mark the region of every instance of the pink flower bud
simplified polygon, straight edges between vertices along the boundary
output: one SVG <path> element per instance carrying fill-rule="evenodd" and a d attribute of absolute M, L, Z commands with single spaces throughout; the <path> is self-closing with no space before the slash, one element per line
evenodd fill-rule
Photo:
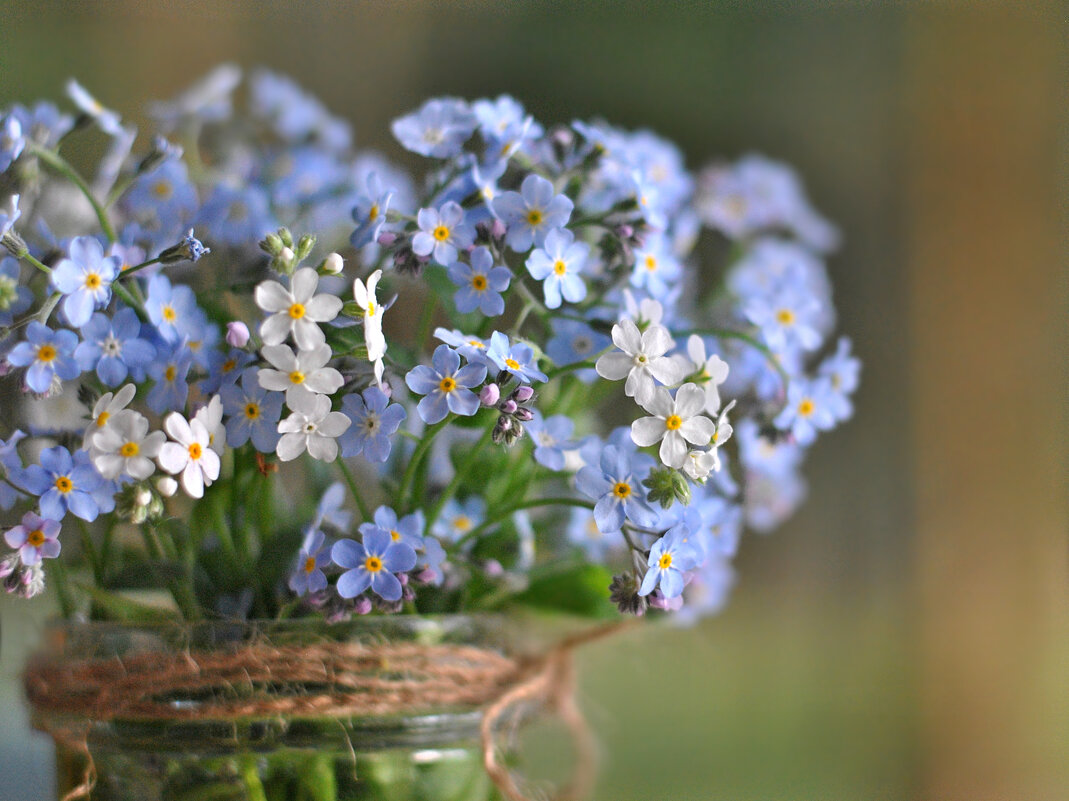
<path fill-rule="evenodd" d="M 240 321 L 227 322 L 227 330 L 226 339 L 227 343 L 233 347 L 242 348 L 247 344 L 250 338 L 250 332 L 246 324 Z"/>
<path fill-rule="evenodd" d="M 500 398 L 500 387 L 496 384 L 492 383 L 485 386 L 480 392 L 479 397 L 482 404 L 486 406 L 493 406 L 497 404 Z"/>
<path fill-rule="evenodd" d="M 491 228 L 491 235 L 496 239 L 500 239 L 505 236 L 507 229 L 506 225 L 502 220 L 494 218 Z"/>
<path fill-rule="evenodd" d="M 521 421 L 525 422 L 529 421 L 533 419 L 533 413 L 530 409 L 524 408 L 519 408 L 515 413 L 516 418 Z"/>
<path fill-rule="evenodd" d="M 517 410 L 519 408 L 517 403 L 513 400 L 509 399 L 500 404 L 500 410 L 506 414 L 514 414 Z"/>
<path fill-rule="evenodd" d="M 513 399 L 519 403 L 524 403 L 530 400 L 534 395 L 534 389 L 528 385 L 521 385 L 512 394 Z"/>
<path fill-rule="evenodd" d="M 373 607 L 371 600 L 365 596 L 361 596 L 354 602 L 354 613 L 361 615 L 365 615 L 371 612 Z"/>
<path fill-rule="evenodd" d="M 378 244 L 388 247 L 393 244 L 397 239 L 397 234 L 392 232 L 384 232 L 386 231 L 380 233 L 378 240 Z"/>
<path fill-rule="evenodd" d="M 504 569 L 500 562 L 494 559 L 490 559 L 485 562 L 483 566 L 483 570 L 488 577 L 492 578 L 501 577 L 504 573 Z"/>
<path fill-rule="evenodd" d="M 429 568 L 424 568 L 413 576 L 414 581 L 421 584 L 432 584 L 437 578 L 437 573 L 433 570 Z"/>

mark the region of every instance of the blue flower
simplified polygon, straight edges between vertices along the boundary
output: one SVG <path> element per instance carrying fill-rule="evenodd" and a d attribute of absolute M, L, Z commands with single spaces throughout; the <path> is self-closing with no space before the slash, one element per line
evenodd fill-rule
<path fill-rule="evenodd" d="M 811 294 L 787 289 L 768 296 L 752 297 L 742 310 L 746 318 L 760 329 L 762 335 L 771 350 L 777 353 L 798 349 L 809 351 L 818 348 L 823 340 L 818 328 L 822 307 Z"/>
<path fill-rule="evenodd" d="M 671 254 L 666 244 L 658 237 L 648 242 L 646 247 L 635 250 L 635 261 L 630 279 L 631 285 L 646 290 L 651 298 L 662 299 L 678 286 L 682 271 L 682 267 L 678 260 Z"/>
<path fill-rule="evenodd" d="M 0 119 L 0 173 L 5 172 L 21 153 L 25 146 L 26 141 L 23 131 L 23 126 L 17 117 L 13 114 L 9 114 Z"/>
<path fill-rule="evenodd" d="M 186 380 L 192 361 L 192 355 L 188 347 L 182 342 L 171 347 L 170 351 L 159 351 L 157 358 L 148 368 L 148 374 L 157 382 L 146 398 L 147 405 L 159 415 L 167 411 L 179 411 L 184 408 L 189 388 Z"/>
<path fill-rule="evenodd" d="M 360 248 L 377 240 L 386 219 L 394 192 L 383 189 L 381 180 L 376 172 L 372 172 L 367 175 L 365 183 L 366 191 L 358 197 L 352 212 L 353 221 L 358 224 L 350 238 L 350 242 L 354 248 Z"/>
<path fill-rule="evenodd" d="M 348 530 L 352 517 L 352 513 L 344 507 L 346 492 L 343 482 L 334 482 L 326 490 L 317 505 L 316 514 L 308 530 L 321 529 L 325 524 L 342 531 Z"/>
<path fill-rule="evenodd" d="M 0 466 L 5 479 L 23 468 L 17 449 L 18 442 L 26 436 L 24 432 L 16 429 L 6 442 L 0 439 Z M 7 510 L 11 508 L 21 496 L 20 492 L 5 480 L 0 479 L 0 509 Z"/>
<path fill-rule="evenodd" d="M 576 507 L 571 510 L 566 531 L 569 542 L 581 547 L 585 552 L 589 560 L 596 562 L 604 562 L 608 550 L 613 543 L 608 535 L 616 532 L 602 532 L 592 511 L 582 507 Z"/>
<path fill-rule="evenodd" d="M 62 260 L 54 267 L 51 276 L 52 286 L 65 296 L 62 307 L 64 313 L 71 326 L 81 327 L 89 321 L 94 309 L 105 306 L 111 298 L 111 283 L 118 276 L 121 263 L 117 257 L 105 257 L 103 247 L 94 237 L 77 237 L 71 241 L 69 248 L 70 257 Z"/>
<path fill-rule="evenodd" d="M 421 256 L 433 256 L 434 261 L 444 266 L 451 264 L 458 259 L 458 250 L 467 250 L 474 243 L 475 229 L 464 221 L 465 212 L 459 204 L 452 200 L 443 204 L 440 209 L 426 208 L 419 209 L 417 220 L 420 230 L 412 239 L 412 249 L 415 254 Z"/>
<path fill-rule="evenodd" d="M 465 142 L 470 138 L 477 125 L 477 119 L 466 102 L 452 98 L 430 99 L 417 111 L 393 121 L 390 130 L 403 147 L 424 156 L 443 159 L 459 155 Z"/>
<path fill-rule="evenodd" d="M 448 272 L 449 278 L 460 288 L 454 296 L 458 311 L 462 313 L 469 313 L 478 309 L 485 316 L 496 316 L 502 314 L 506 305 L 501 293 L 509 287 L 512 272 L 505 266 L 494 266 L 493 256 L 488 248 L 481 246 L 472 251 L 470 258 L 470 265 L 457 261 L 450 266 Z"/>
<path fill-rule="evenodd" d="M 425 527 L 425 519 L 422 509 L 398 519 L 397 513 L 392 508 L 385 506 L 380 506 L 373 515 L 374 523 L 365 523 L 361 525 L 360 530 L 362 534 L 374 527 L 378 527 L 388 532 L 393 542 L 401 542 L 418 551 L 424 547 L 423 531 Z"/>
<path fill-rule="evenodd" d="M 487 342 L 483 339 L 473 335 L 469 335 L 455 329 L 449 330 L 440 327 L 434 330 L 434 336 L 457 350 L 466 360 L 473 362 L 480 362 L 484 361 L 483 357 L 488 346 Z"/>
<path fill-rule="evenodd" d="M 449 542 L 455 542 L 483 523 L 486 516 L 486 502 L 481 496 L 472 496 L 462 503 L 454 498 L 447 502 L 432 529 L 433 534 Z"/>
<path fill-rule="evenodd" d="M 21 123 L 23 134 L 37 143 L 50 148 L 55 147 L 63 136 L 73 128 L 74 120 L 70 115 L 62 113 L 52 102 L 41 101 L 29 108 L 19 105 L 13 106 L 11 112 Z"/>
<path fill-rule="evenodd" d="M 579 275 L 585 264 L 590 246 L 581 242 L 574 242 L 574 234 L 566 229 L 558 229 L 549 232 L 545 237 L 543 248 L 534 251 L 526 261 L 527 268 L 532 277 L 543 282 L 543 290 L 547 308 L 556 309 L 562 304 L 562 298 L 572 303 L 581 302 L 586 296 L 587 290 L 585 284 Z"/>
<path fill-rule="evenodd" d="M 573 201 L 564 194 L 556 194 L 552 183 L 539 175 L 529 174 L 522 183 L 520 192 L 505 192 L 493 201 L 494 213 L 508 225 L 506 242 L 515 252 L 525 252 L 535 245 L 542 246 L 549 231 L 563 227 L 568 221 L 574 206 Z"/>
<path fill-rule="evenodd" d="M 0 262 L 0 326 L 10 326 L 14 320 L 14 316 L 28 309 L 33 300 L 33 294 L 27 287 L 19 285 L 20 270 L 18 261 L 13 258 L 2 258 Z"/>
<path fill-rule="evenodd" d="M 407 571 L 414 567 L 417 560 L 415 550 L 410 546 L 400 541 L 394 542 L 388 530 L 374 526 L 362 532 L 363 543 L 358 543 L 349 539 L 342 539 L 333 546 L 332 559 L 336 565 L 349 569 L 339 577 L 337 584 L 338 593 L 344 598 L 353 598 L 370 589 L 387 601 L 398 601 L 402 594 L 402 585 L 394 574 Z"/>
<path fill-rule="evenodd" d="M 546 344 L 546 353 L 556 365 L 563 366 L 590 360 L 611 345 L 611 340 L 607 335 L 597 332 L 589 325 L 580 321 L 554 317 L 549 320 L 553 335 Z M 592 367 L 574 372 L 581 381 L 589 383 L 597 379 L 596 370 Z"/>
<path fill-rule="evenodd" d="M 9 195 L 6 201 L 0 202 L 0 238 L 7 235 L 21 215 L 21 210 L 19 207 L 19 195 Z"/>
<path fill-rule="evenodd" d="M 832 414 L 837 422 L 843 422 L 853 415 L 853 405 L 850 397 L 858 388 L 861 362 L 851 354 L 851 341 L 844 337 L 839 340 L 836 353 L 824 360 L 818 368 L 818 375 L 828 380 L 830 391 L 826 396 L 831 408 Z"/>
<path fill-rule="evenodd" d="M 226 424 L 228 446 L 239 448 L 251 439 L 256 451 L 273 454 L 280 438 L 277 427 L 281 415 L 283 394 L 262 389 L 258 381 L 258 368 L 250 367 L 241 374 L 240 387 L 234 383 L 223 386 L 219 393 L 228 418 Z"/>
<path fill-rule="evenodd" d="M 413 392 L 425 396 L 417 406 L 418 413 L 425 423 L 432 424 L 443 420 L 450 411 L 463 416 L 473 416 L 480 407 L 479 397 L 469 389 L 482 383 L 486 376 L 486 365 L 468 363 L 461 369 L 459 355 L 447 345 L 439 345 L 432 356 L 433 368 L 423 365 L 416 366 L 406 376 L 406 383 Z"/>
<path fill-rule="evenodd" d="M 237 188 L 218 183 L 196 216 L 196 225 L 208 228 L 213 242 L 236 246 L 245 246 L 260 239 L 277 228 L 277 223 L 270 209 L 270 199 L 262 187 L 254 184 Z"/>
<path fill-rule="evenodd" d="M 318 530 L 311 530 L 306 535 L 298 555 L 296 567 L 291 574 L 288 583 L 291 590 L 298 595 L 317 592 L 326 588 L 328 583 L 323 568 L 331 565 L 331 550 L 325 546 L 325 534 Z"/>
<path fill-rule="evenodd" d="M 354 456 L 361 453 L 371 462 L 385 462 L 389 457 L 392 446 L 390 437 L 395 434 L 400 425 L 407 418 L 407 412 L 400 403 L 393 403 L 378 386 L 370 386 L 360 395 L 355 392 L 342 398 L 342 411 L 353 422 L 337 441 L 343 457 Z"/>
<path fill-rule="evenodd" d="M 152 217 L 167 227 L 185 221 L 194 213 L 198 205 L 196 190 L 190 181 L 185 163 L 179 159 L 168 159 L 150 172 L 138 177 L 124 197 L 124 206 L 136 216 Z"/>
<path fill-rule="evenodd" d="M 79 344 L 74 353 L 81 370 L 85 372 L 95 370 L 99 378 L 106 386 L 113 387 L 124 381 L 132 368 L 145 368 L 156 356 L 156 348 L 147 341 L 139 337 L 141 325 L 133 308 L 120 308 L 112 320 L 98 311 L 82 328 L 83 342 Z"/>
<path fill-rule="evenodd" d="M 103 480 L 91 463 L 87 451 L 77 450 L 73 458 L 67 449 L 59 446 L 43 450 L 40 455 L 40 464 L 32 465 L 12 475 L 11 479 L 18 487 L 31 494 L 39 497 L 39 505 L 42 516 L 60 521 L 68 511 L 77 517 L 90 522 L 96 519 L 100 510 L 98 501 L 94 496 L 99 490 Z"/>
<path fill-rule="evenodd" d="M 185 337 L 199 336 L 198 324 L 202 317 L 192 289 L 184 285 L 173 287 L 168 279 L 162 275 L 154 275 L 149 279 L 146 307 L 150 320 L 156 327 L 161 337 L 169 343 L 174 343 Z"/>
<path fill-rule="evenodd" d="M 522 105 L 508 95 L 501 95 L 495 100 L 483 99 L 474 102 L 472 108 L 479 122 L 479 128 L 488 150 L 495 157 L 506 158 L 523 144 L 527 138 L 535 139 L 543 135 L 543 128 L 527 116 Z"/>
<path fill-rule="evenodd" d="M 44 558 L 55 558 L 60 554 L 61 546 L 58 537 L 60 530 L 60 524 L 57 520 L 44 518 L 32 512 L 27 512 L 22 519 L 21 524 L 10 529 L 5 534 L 5 541 L 10 547 L 18 549 L 20 558 L 23 564 L 30 566 L 37 564 Z"/>
<path fill-rule="evenodd" d="M 533 410 L 534 417 L 524 425 L 535 446 L 534 455 L 536 462 L 552 470 L 559 471 L 564 469 L 565 460 L 564 451 L 576 449 L 577 445 L 570 440 L 574 430 L 574 420 L 564 415 L 557 415 L 544 419 L 539 411 Z"/>
<path fill-rule="evenodd" d="M 648 472 L 653 460 L 643 455 L 633 457 L 611 444 L 603 449 L 598 467 L 590 466 L 583 467 L 577 474 L 577 488 L 596 502 L 594 513 L 599 529 L 605 533 L 619 531 L 627 518 L 641 526 L 652 526 L 658 518 L 646 499 L 646 492 L 642 484 L 642 472 Z"/>
<path fill-rule="evenodd" d="M 414 577 L 420 581 L 437 586 L 441 586 L 444 580 L 444 572 L 441 565 L 446 561 L 447 554 L 436 538 L 429 536 L 423 539 L 422 549 L 417 550 L 417 567 L 420 573 Z"/>
<path fill-rule="evenodd" d="M 780 430 L 790 431 L 801 446 L 810 445 L 816 438 L 817 432 L 829 430 L 835 426 L 836 419 L 833 413 L 834 406 L 833 395 L 830 381 L 826 378 L 807 379 L 796 376 L 789 385 L 786 405 L 782 412 L 775 418 L 774 423 Z"/>
<path fill-rule="evenodd" d="M 491 334 L 490 344 L 483 358 L 501 370 L 506 371 L 525 383 L 536 381 L 544 382 L 548 380 L 546 374 L 538 370 L 533 349 L 525 343 L 510 344 L 508 337 L 503 333 L 495 331 Z"/>
<path fill-rule="evenodd" d="M 29 389 L 40 394 L 49 394 L 54 380 L 70 380 L 76 378 L 81 372 L 74 357 L 74 352 L 79 340 L 73 331 L 65 330 L 53 331 L 43 324 L 33 320 L 27 327 L 26 341 L 18 344 L 7 357 L 7 361 L 14 366 L 27 367 L 26 384 Z"/>
<path fill-rule="evenodd" d="M 690 535 L 689 530 L 684 524 L 679 524 L 671 529 L 653 545 L 648 560 L 649 569 L 644 576 L 639 592 L 641 596 L 649 595 L 658 585 L 664 597 L 670 599 L 680 596 L 685 585 L 683 573 L 697 567 L 699 563 L 699 554 L 687 541 Z"/>
<path fill-rule="evenodd" d="M 198 385 L 202 394 L 207 395 L 214 394 L 220 391 L 223 387 L 235 384 L 241 376 L 244 368 L 255 359 L 254 355 L 238 348 L 232 348 L 225 352 L 212 348 L 202 349 L 200 362 L 207 361 L 208 376 Z M 217 329 L 212 328 L 217 336 Z"/>

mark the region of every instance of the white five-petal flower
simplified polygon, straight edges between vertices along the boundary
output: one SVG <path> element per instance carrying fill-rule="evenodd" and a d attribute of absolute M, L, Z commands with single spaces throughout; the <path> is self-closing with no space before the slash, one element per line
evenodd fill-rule
<path fill-rule="evenodd" d="M 222 421 L 223 413 L 222 398 L 218 395 L 213 395 L 208 404 L 200 408 L 196 413 L 194 419 L 199 420 L 205 427 L 209 434 L 209 443 L 212 449 L 221 456 L 225 449 L 225 428 Z"/>
<path fill-rule="evenodd" d="M 293 274 L 289 291 L 279 282 L 268 280 L 261 283 L 255 288 L 255 301 L 262 310 L 273 313 L 261 324 L 260 333 L 265 345 L 280 345 L 291 332 L 300 351 L 314 350 L 325 343 L 325 336 L 318 323 L 333 321 L 343 307 L 341 299 L 331 294 L 314 295 L 320 278 L 313 268 L 300 268 Z"/>
<path fill-rule="evenodd" d="M 84 435 L 83 448 L 90 449 L 94 435 L 105 428 L 116 415 L 127 407 L 136 393 L 136 386 L 131 383 L 125 385 L 114 393 L 108 392 L 102 395 L 95 404 L 92 411 L 92 419 Z"/>
<path fill-rule="evenodd" d="M 333 394 L 344 384 L 344 378 L 338 370 L 326 366 L 332 357 L 331 347 L 325 343 L 315 349 L 295 352 L 287 345 L 269 345 L 262 348 L 262 355 L 275 369 L 262 368 L 257 375 L 260 386 L 268 390 L 286 392 L 286 403 L 291 409 L 295 408 L 295 401 L 298 396 L 305 395 Z"/>
<path fill-rule="evenodd" d="M 674 401 L 666 387 L 656 387 L 649 401 L 641 405 L 652 415 L 632 422 L 632 440 L 642 448 L 661 441 L 659 453 L 661 461 L 669 467 L 680 468 L 684 466 L 688 451 L 688 443 L 704 447 L 709 443 L 715 431 L 714 421 L 701 415 L 705 402 L 705 392 L 697 385 L 688 383 L 679 388 Z"/>
<path fill-rule="evenodd" d="M 338 445 L 335 440 L 351 425 L 351 421 L 344 413 L 331 411 L 331 401 L 327 396 L 304 393 L 297 396 L 292 403 L 288 401 L 293 413 L 278 424 L 278 431 L 282 436 L 275 451 L 281 461 L 291 461 L 307 450 L 310 456 L 321 461 L 333 462 L 338 454 Z"/>
<path fill-rule="evenodd" d="M 387 349 L 385 338 L 382 331 L 382 316 L 385 309 L 376 299 L 376 288 L 382 274 L 382 270 L 377 270 L 368 277 L 366 284 L 358 278 L 354 280 L 353 289 L 355 303 L 364 311 L 363 326 L 369 361 L 374 362 L 382 359 Z"/>
<path fill-rule="evenodd" d="M 596 362 L 596 371 L 600 376 L 609 380 L 619 380 L 626 377 L 625 394 L 645 407 L 656 389 L 655 379 L 665 385 L 673 385 L 683 380 L 687 372 L 686 366 L 678 360 L 663 355 L 675 345 L 667 329 L 658 325 L 651 325 L 642 333 L 632 319 L 625 318 L 612 327 L 612 340 L 619 350 L 604 354 Z"/>
<path fill-rule="evenodd" d="M 152 460 L 158 456 L 166 437 L 162 431 L 149 432 L 149 421 L 144 415 L 132 410 L 124 410 L 114 415 L 108 424 L 94 433 L 92 437 L 91 460 L 98 471 L 104 478 L 112 480 L 124 474 L 138 480 L 143 480 L 155 473 L 155 466 Z"/>
<path fill-rule="evenodd" d="M 693 369 L 698 372 L 696 382 L 703 386 L 706 396 L 705 410 L 709 415 L 714 415 L 718 412 L 721 402 L 718 386 L 727 380 L 729 369 L 728 364 L 715 354 L 707 356 L 704 342 L 700 336 L 691 334 L 687 344 L 687 352 L 692 364 Z"/>
<path fill-rule="evenodd" d="M 690 450 L 682 468 L 685 474 L 696 481 L 704 481 L 710 473 L 721 469 L 721 461 L 719 455 L 719 447 L 725 443 L 732 435 L 733 429 L 727 419 L 727 414 L 737 403 L 733 400 L 725 406 L 716 420 L 710 443 L 711 447 L 707 450 Z"/>
<path fill-rule="evenodd" d="M 187 421 L 180 413 L 172 412 L 164 421 L 164 428 L 173 441 L 165 442 L 160 449 L 157 460 L 163 470 L 174 475 L 180 474 L 180 483 L 187 494 L 194 498 L 203 498 L 204 488 L 218 478 L 220 469 L 220 458 L 211 448 L 209 432 L 200 420 Z"/>

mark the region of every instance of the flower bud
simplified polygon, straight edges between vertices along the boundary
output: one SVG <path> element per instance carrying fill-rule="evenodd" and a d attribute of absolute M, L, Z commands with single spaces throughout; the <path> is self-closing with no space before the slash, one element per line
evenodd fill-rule
<path fill-rule="evenodd" d="M 520 408 L 515 411 L 515 418 L 522 422 L 527 422 L 533 419 L 533 411 L 527 408 Z"/>
<path fill-rule="evenodd" d="M 386 247 L 391 246 L 398 239 L 397 234 L 393 232 L 384 231 L 380 233 L 377 241 L 379 245 Z"/>
<path fill-rule="evenodd" d="M 343 271 L 344 265 L 342 257 L 337 252 L 330 252 L 320 266 L 320 271 L 329 275 L 335 275 L 339 274 Z"/>
<path fill-rule="evenodd" d="M 227 324 L 226 342 L 231 346 L 237 348 L 243 348 L 248 342 L 250 338 L 250 332 L 246 324 L 241 321 L 232 321 Z"/>
<path fill-rule="evenodd" d="M 525 403 L 531 400 L 534 396 L 535 392 L 532 386 L 526 385 L 522 385 L 513 392 L 511 397 L 518 403 Z"/>
<path fill-rule="evenodd" d="M 500 388 L 497 384 L 491 383 L 483 387 L 479 395 L 480 400 L 483 405 L 492 407 L 496 405 L 500 398 Z"/>
<path fill-rule="evenodd" d="M 494 578 L 501 577 L 505 572 L 503 567 L 500 562 L 495 559 L 489 559 L 484 563 L 483 568 L 484 572 L 487 577 Z"/>
<path fill-rule="evenodd" d="M 284 246 L 280 237 L 276 234 L 270 232 L 259 244 L 260 249 L 269 255 L 273 256 L 277 256 Z"/>
<path fill-rule="evenodd" d="M 503 239 L 506 234 L 507 230 L 506 224 L 501 220 L 495 218 L 491 226 L 491 235 L 496 239 Z"/>
<path fill-rule="evenodd" d="M 373 606 L 372 601 L 367 597 L 362 595 L 356 599 L 353 606 L 353 610 L 356 614 L 361 615 L 369 614 L 372 610 Z"/>
<path fill-rule="evenodd" d="M 134 495 L 134 503 L 141 507 L 148 507 L 152 500 L 152 492 L 145 487 L 138 487 Z"/>
<path fill-rule="evenodd" d="M 506 414 L 514 414 L 518 408 L 518 404 L 513 400 L 509 399 L 499 403 L 499 409 Z"/>
<path fill-rule="evenodd" d="M 156 481 L 156 488 L 162 497 L 172 497 L 178 489 L 178 485 L 176 480 L 169 476 L 163 476 Z"/>
<path fill-rule="evenodd" d="M 296 246 L 295 253 L 298 260 L 302 260 L 308 257 L 316 243 L 317 239 L 314 235 L 308 234 L 301 236 Z"/>
<path fill-rule="evenodd" d="M 283 247 L 278 254 L 278 261 L 288 268 L 291 264 L 292 265 L 295 259 L 295 252 L 289 247 Z"/>

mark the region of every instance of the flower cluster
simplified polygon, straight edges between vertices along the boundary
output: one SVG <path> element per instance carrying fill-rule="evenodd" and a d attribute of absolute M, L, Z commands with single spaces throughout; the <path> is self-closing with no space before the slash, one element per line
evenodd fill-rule
<path fill-rule="evenodd" d="M 561 588 L 561 575 L 604 586 L 602 600 L 629 614 L 666 609 L 684 620 L 718 609 L 726 597 L 743 528 L 765 531 L 785 520 L 805 494 L 800 465 L 816 436 L 850 417 L 860 366 L 845 338 L 828 347 L 836 318 L 823 259 L 836 233 L 811 207 L 790 168 L 753 155 L 691 176 L 676 146 L 647 131 L 629 132 L 598 122 L 544 127 L 513 99 L 433 99 L 393 123 L 399 146 L 431 161 L 425 178 L 415 181 L 380 155 L 354 150 L 349 125 L 288 79 L 265 71 L 249 76 L 247 109 L 232 98 L 242 73 L 225 64 L 175 100 L 151 105 L 156 130 L 147 138 L 73 81 L 68 88 L 73 115 L 47 102 L 0 110 L 0 178 L 19 192 L 0 204 L 0 350 L 3 381 L 24 395 L 0 430 L 0 510 L 12 512 L 0 574 L 8 591 L 35 596 L 73 527 L 100 598 L 119 604 L 133 554 L 168 566 L 154 571 L 186 617 L 323 613 L 330 619 L 373 612 L 440 612 L 523 601 L 578 610 Z M 62 155 L 67 140 L 92 126 L 111 142 L 91 184 Z M 701 236 L 724 240 L 732 253 L 720 287 L 700 284 L 694 247 Z M 18 418 L 74 390 L 84 417 L 32 427 Z M 49 187 L 66 181 L 83 196 L 76 211 L 61 207 Z M 116 546 L 119 522 L 140 530 L 144 548 Z M 51 219 L 82 219 L 78 236 L 55 238 Z M 329 482 L 314 513 L 301 502 Z M 58 588 L 68 612 L 74 584 Z"/>

